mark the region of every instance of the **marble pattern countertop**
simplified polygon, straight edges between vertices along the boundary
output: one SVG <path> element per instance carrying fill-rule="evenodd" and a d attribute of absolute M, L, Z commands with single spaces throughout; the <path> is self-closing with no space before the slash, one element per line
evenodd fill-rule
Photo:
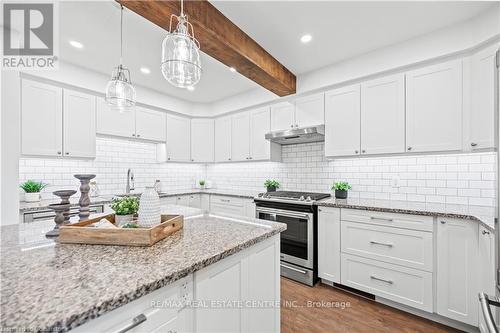
<path fill-rule="evenodd" d="M 62 244 L 45 238 L 44 234 L 53 227 L 53 221 L 40 221 L 36 223 L 5 226 L 1 228 L 1 252 L 0 263 L 2 283 L 0 287 L 1 305 L 0 324 L 2 329 L 12 331 L 51 331 L 64 332 L 166 285 L 285 230 L 285 224 L 246 218 L 237 218 L 243 222 L 202 214 L 202 210 L 171 205 L 163 207 L 163 213 L 183 213 L 187 216 L 183 229 L 150 247 L 138 247 Z"/>
<path fill-rule="evenodd" d="M 369 199 L 342 199 L 328 198 L 317 202 L 317 206 L 358 209 L 376 211 L 396 213 L 420 215 L 444 217 L 455 218 L 478 221 L 489 229 L 494 230 L 495 224 L 496 209 L 492 207 L 479 206 L 459 205 L 419 202 Z"/>
<path fill-rule="evenodd" d="M 245 190 L 234 190 L 212 189 L 203 189 L 205 190 L 197 189 L 186 190 L 182 190 L 162 192 L 159 194 L 160 198 L 204 193 L 206 194 L 230 196 L 233 197 L 247 198 L 251 199 L 257 196 L 258 192 Z M 49 210 L 48 205 L 53 203 L 57 203 L 61 200 L 53 198 L 53 199 L 42 200 L 39 202 L 32 203 L 28 202 L 20 202 L 20 206 L 19 209 L 20 213 Z M 117 196 L 124 196 L 124 194 L 119 194 L 115 195 L 104 195 L 96 197 L 91 197 L 91 205 L 98 204 L 105 204 L 110 203 L 113 198 Z M 69 199 L 73 207 L 78 206 L 79 194 L 77 193 Z M 142 193 L 134 192 L 130 195 L 139 196 Z"/>

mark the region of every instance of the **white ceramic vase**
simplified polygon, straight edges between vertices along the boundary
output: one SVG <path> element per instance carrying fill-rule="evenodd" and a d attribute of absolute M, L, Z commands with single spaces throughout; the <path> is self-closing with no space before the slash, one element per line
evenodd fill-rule
<path fill-rule="evenodd" d="M 158 194 L 153 187 L 147 187 L 144 191 L 141 196 L 139 205 L 138 220 L 139 218 L 138 224 L 142 226 L 149 227 L 159 224 L 161 221 L 161 214 L 160 199 Z"/>
<path fill-rule="evenodd" d="M 40 201 L 40 193 L 38 192 L 34 193 L 25 193 L 25 201 L 28 202 L 36 202 Z"/>

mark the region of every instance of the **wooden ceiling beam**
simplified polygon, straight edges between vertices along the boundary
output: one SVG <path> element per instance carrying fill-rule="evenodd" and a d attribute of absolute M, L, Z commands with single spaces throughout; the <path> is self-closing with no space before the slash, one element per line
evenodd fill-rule
<path fill-rule="evenodd" d="M 279 96 L 287 96 L 296 92 L 296 76 L 291 72 L 244 32 L 206 0 L 184 1 L 184 11 L 194 28 L 195 36 L 200 43 L 201 51 L 230 67 L 234 67 L 241 74 Z M 180 15 L 180 1 L 160 0 L 115 0 L 120 4 L 155 24 L 168 31 L 171 14 Z"/>

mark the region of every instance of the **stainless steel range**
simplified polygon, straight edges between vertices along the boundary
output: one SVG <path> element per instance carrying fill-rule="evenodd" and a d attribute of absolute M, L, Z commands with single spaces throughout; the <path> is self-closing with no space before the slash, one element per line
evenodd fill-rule
<path fill-rule="evenodd" d="M 287 230 L 281 234 L 281 275 L 311 286 L 317 281 L 317 207 L 313 204 L 318 200 L 330 197 L 330 194 L 320 193 L 282 191 L 273 192 L 261 193 L 254 199 L 256 206 L 256 217 L 260 219 L 279 222 L 287 224 Z"/>

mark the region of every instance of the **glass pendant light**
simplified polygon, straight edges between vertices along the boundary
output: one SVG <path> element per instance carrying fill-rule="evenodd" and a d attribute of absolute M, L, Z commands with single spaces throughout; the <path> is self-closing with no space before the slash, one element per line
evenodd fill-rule
<path fill-rule="evenodd" d="M 117 108 L 123 111 L 130 110 L 130 108 L 134 106 L 136 102 L 136 93 L 130 78 L 130 73 L 128 69 L 122 65 L 123 43 L 123 6 L 121 6 L 120 29 L 120 62 L 118 66 L 114 68 L 111 78 L 106 87 L 106 94 L 105 99 L 108 105 L 113 108 Z"/>
<path fill-rule="evenodd" d="M 162 46 L 162 57 L 161 70 L 163 75 L 168 82 L 177 87 L 182 88 L 192 87 L 198 83 L 201 77 L 202 72 L 199 52 L 200 47 L 199 43 L 194 37 L 194 30 L 192 24 L 188 22 L 188 18 L 183 11 L 183 0 L 181 0 L 181 11 L 180 16 L 171 14 L 169 32 L 167 36 L 163 41 Z M 175 18 L 178 22 L 175 30 L 172 32 L 172 24 Z"/>

